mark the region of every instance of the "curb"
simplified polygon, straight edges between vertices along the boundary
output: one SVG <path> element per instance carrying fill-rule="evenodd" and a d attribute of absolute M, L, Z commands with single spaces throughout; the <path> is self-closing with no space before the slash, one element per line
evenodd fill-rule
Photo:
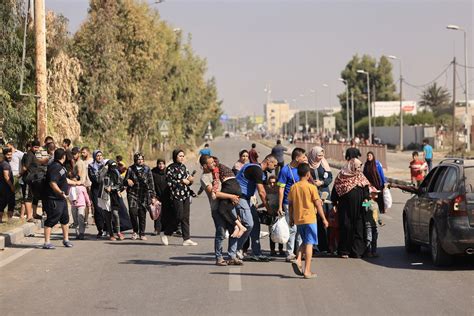
<path fill-rule="evenodd" d="M 5 248 L 13 245 L 18 243 L 24 239 L 24 238 L 35 234 L 36 231 L 41 228 L 41 221 L 34 223 L 26 223 L 21 226 L 10 231 L 4 233 L 0 233 L 0 250 L 4 250 Z"/>

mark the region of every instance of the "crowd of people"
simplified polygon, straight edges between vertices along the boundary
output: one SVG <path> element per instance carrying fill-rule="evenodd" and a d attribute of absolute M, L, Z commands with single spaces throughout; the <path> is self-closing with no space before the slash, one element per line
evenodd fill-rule
<path fill-rule="evenodd" d="M 289 150 L 278 141 L 272 152 L 261 160 L 254 143 L 249 150 L 241 149 L 237 162 L 231 167 L 224 165 L 211 151 L 207 143 L 200 152 L 199 162 L 202 168 L 200 182 L 201 190 L 207 194 L 215 227 L 215 257 L 217 266 L 242 265 L 243 261 L 268 262 L 272 256 L 285 256 L 286 262 L 291 262 L 295 273 L 306 278 L 314 278 L 310 265 L 313 250 L 320 254 L 331 254 L 346 258 L 377 257 L 377 226 L 382 224 L 379 215 L 385 211 L 382 198 L 386 180 L 380 163 L 370 151 L 364 167 L 359 159 L 361 153 L 355 148 L 349 148 L 346 154 L 347 164 L 335 177 L 325 157 L 323 148 L 315 145 L 308 153 L 302 148 L 294 148 L 291 153 L 291 163 L 285 164 L 284 153 Z M 153 235 L 159 235 L 163 245 L 168 245 L 170 236 L 177 234 L 183 238 L 182 246 L 198 245 L 191 239 L 190 224 L 191 198 L 196 195 L 191 188 L 196 171 L 191 172 L 184 163 L 186 153 L 178 149 L 173 151 L 171 164 L 159 158 L 153 170 L 147 166 L 141 153 L 134 153 L 133 164 L 127 167 L 121 158 L 107 159 L 101 150 L 90 151 L 88 147 L 71 147 L 71 141 L 66 138 L 58 149 L 53 139 L 48 136 L 42 147 L 36 139 L 24 154 L 16 150 L 13 143 L 3 150 L 4 159 L 0 166 L 1 211 L 8 207 L 8 217 L 14 216 L 16 183 L 20 185 L 22 195 L 20 217 L 28 221 L 44 220 L 45 249 L 55 249 L 50 240 L 52 228 L 59 223 L 62 229 L 64 247 L 73 247 L 69 237 L 69 228 L 74 227 L 77 239 L 84 239 L 91 213 L 97 230 L 96 239 L 107 238 L 112 241 L 125 239 L 124 231 L 131 230 L 130 239 L 147 240 L 146 227 L 147 215 L 153 205 L 158 205 L 161 211 L 154 221 Z M 260 240 L 262 223 L 271 226 L 279 218 L 285 217 L 290 236 L 286 244 L 275 244 L 270 235 L 270 257 L 264 254 Z M 38 201 L 42 201 L 44 217 L 37 214 Z M 224 255 L 223 244 L 228 238 L 227 259 Z M 302 259 L 306 257 L 306 267 L 302 266 Z M 70 213 L 74 221 L 70 226 Z"/>
<path fill-rule="evenodd" d="M 14 216 L 17 200 L 20 204 L 18 217 L 28 222 L 43 220 L 45 239 L 43 249 L 55 249 L 50 240 L 51 229 L 59 223 L 63 233 L 63 243 L 65 247 L 73 247 L 69 237 L 69 228 L 75 229 L 75 235 L 78 240 L 86 239 L 85 231 L 89 224 L 91 215 L 97 230 L 96 239 L 107 238 L 112 241 L 125 239 L 124 231 L 131 230 L 130 239 L 135 240 L 146 240 L 146 223 L 150 205 L 159 205 L 160 215 L 154 222 L 154 235 L 160 235 L 164 245 L 168 245 L 168 237 L 174 235 L 183 237 L 183 246 L 193 246 L 198 244 L 190 239 L 190 198 L 194 193 L 190 187 L 193 183 L 193 175 L 184 164 L 184 151 L 178 149 L 172 152 L 173 162 L 167 166 L 164 160 L 158 160 L 155 168 L 151 169 L 145 164 L 144 157 L 140 152 L 133 155 L 133 164 L 127 167 L 120 155 L 115 160 L 106 158 L 101 150 L 90 151 L 88 147 L 72 147 L 70 139 L 65 139 L 58 148 L 52 137 L 47 137 L 41 147 L 39 140 L 32 140 L 24 153 L 16 149 L 14 142 L 9 142 L 3 150 L 0 165 L 0 223 L 2 223 L 6 208 L 8 221 Z M 38 215 L 39 201 L 44 214 Z"/>

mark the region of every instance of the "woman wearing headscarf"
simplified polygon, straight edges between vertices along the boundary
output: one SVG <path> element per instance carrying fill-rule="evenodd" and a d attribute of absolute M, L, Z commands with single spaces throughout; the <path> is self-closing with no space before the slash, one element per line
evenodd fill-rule
<path fill-rule="evenodd" d="M 364 254 L 366 248 L 364 236 L 365 227 L 364 216 L 365 211 L 362 203 L 369 200 L 369 189 L 370 183 L 361 171 L 362 164 L 360 160 L 353 158 L 348 162 L 336 177 L 331 195 L 331 199 L 337 213 L 339 221 L 340 239 L 338 247 L 338 251 L 342 258 L 346 258 L 350 257 L 359 258 Z"/>
<path fill-rule="evenodd" d="M 181 225 L 183 240 L 183 246 L 195 246 L 198 244 L 190 239 L 190 198 L 192 192 L 190 188 L 193 182 L 193 177 L 183 162 L 185 155 L 183 150 L 176 149 L 172 152 L 173 163 L 168 166 L 166 170 L 166 178 L 168 186 L 170 190 L 170 195 L 176 221 L 174 225 L 166 228 L 165 234 L 162 238 L 164 245 L 168 244 L 168 240 L 167 236 L 171 236 L 173 232 L 177 227 L 178 221 Z"/>
<path fill-rule="evenodd" d="M 102 168 L 100 172 L 101 194 L 100 198 L 104 201 L 107 207 L 104 209 L 105 221 L 110 240 L 114 242 L 117 238 L 123 240 L 125 236 L 121 233 L 120 226 L 120 222 L 119 211 L 121 207 L 121 199 L 120 194 L 123 189 L 122 179 L 119 172 L 117 163 L 112 160 L 108 160 L 104 168 Z M 115 231 L 117 235 L 115 237 Z"/>
<path fill-rule="evenodd" d="M 98 203 L 98 199 L 100 195 L 100 171 L 105 165 L 105 161 L 101 150 L 94 150 L 93 153 L 93 162 L 89 164 L 88 168 L 88 172 L 89 178 L 91 182 L 91 198 L 94 209 L 94 220 L 98 231 L 97 238 L 101 238 L 103 234 L 104 226 L 105 222 L 104 217 L 104 210 L 99 207 Z"/>
<path fill-rule="evenodd" d="M 245 149 L 244 149 L 239 152 L 239 159 L 234 165 L 232 169 L 235 175 L 236 175 L 245 164 L 249 163 L 249 152 Z"/>
<path fill-rule="evenodd" d="M 313 179 L 314 183 L 317 187 L 320 195 L 324 200 L 330 200 L 330 195 L 329 186 L 332 182 L 333 178 L 330 166 L 325 157 L 324 149 L 319 146 L 315 146 L 309 151 L 308 156 L 308 162 L 311 168 L 311 175 Z M 320 252 L 328 252 L 328 235 L 326 230 L 323 225 L 318 225 L 318 248 Z M 325 214 L 328 219 L 330 210 L 328 202 L 323 204 Z M 322 222 L 318 216 L 317 222 Z"/>
<path fill-rule="evenodd" d="M 384 202 L 383 191 L 386 181 L 382 165 L 375 157 L 373 152 L 367 152 L 367 160 L 364 165 L 363 173 L 373 187 L 374 187 L 381 192 L 378 194 L 377 203 L 379 207 L 379 213 L 385 213 L 385 207 Z"/>
<path fill-rule="evenodd" d="M 170 196 L 171 192 L 167 184 L 166 175 L 166 162 L 162 159 L 158 159 L 156 166 L 151 170 L 153 177 L 155 189 L 157 199 L 161 202 L 161 212 L 159 218 L 155 222 L 154 226 L 155 230 L 154 235 L 160 235 L 160 233 L 166 231 L 168 226 L 172 226 L 172 222 L 173 217 L 171 213 L 172 211 Z M 163 236 L 161 239 L 163 240 Z"/>
<path fill-rule="evenodd" d="M 146 241 L 147 239 L 145 235 L 146 223 L 146 217 L 149 207 L 156 195 L 151 170 L 144 162 L 144 156 L 138 152 L 134 154 L 134 164 L 128 168 L 124 181 L 124 183 L 127 187 L 127 196 L 129 209 L 129 213 L 133 229 L 132 240 L 140 239 Z"/>

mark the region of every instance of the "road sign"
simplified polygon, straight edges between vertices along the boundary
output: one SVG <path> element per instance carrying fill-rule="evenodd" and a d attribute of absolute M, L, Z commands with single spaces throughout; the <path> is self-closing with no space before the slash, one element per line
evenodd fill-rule
<path fill-rule="evenodd" d="M 169 135 L 169 121 L 165 120 L 163 120 L 159 122 L 159 131 L 161 136 L 164 137 L 168 137 Z"/>

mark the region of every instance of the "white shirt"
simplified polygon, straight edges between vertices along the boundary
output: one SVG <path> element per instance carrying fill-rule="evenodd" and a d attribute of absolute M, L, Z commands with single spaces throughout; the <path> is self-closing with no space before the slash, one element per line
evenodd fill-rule
<path fill-rule="evenodd" d="M 24 155 L 24 154 L 22 151 L 16 150 L 15 151 L 12 155 L 12 159 L 10 163 L 10 165 L 12 169 L 13 176 L 16 177 L 19 175 L 21 168 L 21 161 Z"/>

